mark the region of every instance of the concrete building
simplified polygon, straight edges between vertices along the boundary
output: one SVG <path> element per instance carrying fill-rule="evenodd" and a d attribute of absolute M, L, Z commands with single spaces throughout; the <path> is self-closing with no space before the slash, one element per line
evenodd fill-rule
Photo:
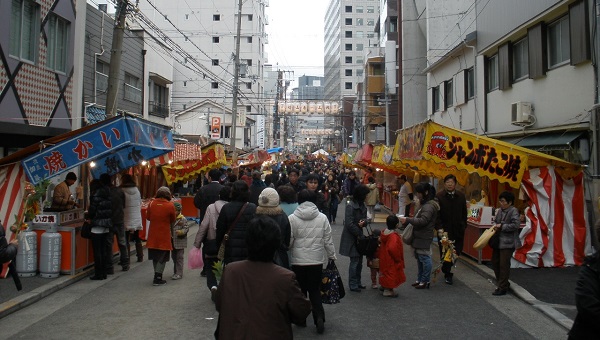
<path fill-rule="evenodd" d="M 178 44 L 189 56 L 176 55 L 173 74 L 172 95 L 170 103 L 171 112 L 183 112 L 209 100 L 225 107 L 232 108 L 233 87 L 235 67 L 234 58 L 236 43 L 238 5 L 236 1 L 222 2 L 214 1 L 210 2 L 198 1 L 174 0 L 173 1 L 139 2 L 140 10 L 148 17 L 170 38 Z M 263 75 L 266 58 L 264 46 L 267 42 L 265 26 L 269 23 L 264 11 L 269 2 L 262 0 L 252 0 L 243 2 L 241 16 L 240 53 L 240 74 L 238 108 L 237 113 L 244 123 L 236 129 L 236 147 L 241 148 L 248 144 L 243 140 L 246 116 L 265 115 L 266 109 L 263 97 L 264 90 Z M 227 130 L 225 125 L 222 130 Z"/>
<path fill-rule="evenodd" d="M 0 49 L 0 157 L 4 157 L 22 148 L 38 142 L 43 139 L 79 128 L 82 122 L 81 83 L 83 60 L 77 52 L 83 49 L 84 28 L 86 14 L 85 1 L 58 0 L 52 1 L 15 0 L 0 2 Z"/>

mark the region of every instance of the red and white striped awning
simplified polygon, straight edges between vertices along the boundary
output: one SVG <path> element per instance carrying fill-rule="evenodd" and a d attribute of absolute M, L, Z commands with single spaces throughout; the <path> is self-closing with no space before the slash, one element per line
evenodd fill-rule
<path fill-rule="evenodd" d="M 149 165 L 153 166 L 173 163 L 181 161 L 198 160 L 202 159 L 201 151 L 201 147 L 196 144 L 184 143 L 176 143 L 174 151 L 168 153 L 159 157 L 153 159 L 149 161 Z"/>

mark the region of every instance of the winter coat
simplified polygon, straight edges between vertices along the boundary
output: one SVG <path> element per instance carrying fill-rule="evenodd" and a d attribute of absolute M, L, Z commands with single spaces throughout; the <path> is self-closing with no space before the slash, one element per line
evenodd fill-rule
<path fill-rule="evenodd" d="M 245 260 L 232 263 L 226 266 L 218 287 L 215 305 L 219 314 L 218 339 L 275 339 L 290 340 L 294 338 L 291 323 L 300 324 L 305 321 L 311 310 L 311 305 L 302 292 L 293 272 L 272 263 Z"/>
<path fill-rule="evenodd" d="M 405 218 L 407 222 L 413 225 L 413 241 L 411 246 L 416 249 L 430 249 L 433 239 L 433 232 L 438 214 L 440 210 L 440 207 L 437 201 L 434 199 L 424 203 L 414 217 Z"/>
<path fill-rule="evenodd" d="M 325 196 L 321 191 L 316 191 L 317 199 L 316 205 L 319 211 L 327 216 L 329 213 L 329 205 L 326 201 Z"/>
<path fill-rule="evenodd" d="M 498 249 L 517 249 L 521 247 L 521 242 L 519 237 L 520 231 L 520 215 L 518 209 L 512 205 L 505 209 L 498 209 L 495 215 L 495 224 L 501 225 L 499 237 L 499 245 Z"/>
<path fill-rule="evenodd" d="M 219 214 L 222 208 L 228 201 L 219 200 L 208 206 L 206 213 L 200 225 L 193 245 L 198 248 L 202 247 L 203 254 L 205 257 L 216 258 L 218 250 L 216 239 L 216 227 Z"/>
<path fill-rule="evenodd" d="M 288 216 L 292 215 L 295 210 L 298 206 L 298 203 L 280 203 L 280 206 L 286 215 Z"/>
<path fill-rule="evenodd" d="M 113 226 L 119 225 L 123 225 L 124 221 L 125 196 L 123 190 L 118 187 L 110 186 L 110 192 L 112 207 L 112 216 Z"/>
<path fill-rule="evenodd" d="M 176 211 L 173 203 L 163 198 L 154 198 L 148 205 L 146 216 L 149 223 L 147 241 L 147 249 L 167 250 L 172 251 L 171 234 L 171 225 L 176 221 Z"/>
<path fill-rule="evenodd" d="M 122 186 L 121 188 L 125 196 L 124 221 L 125 228 L 128 230 L 142 230 L 141 203 L 141 195 L 138 188 L 134 184 L 131 186 Z"/>
<path fill-rule="evenodd" d="M 290 261 L 291 265 L 316 265 L 328 263 L 328 259 L 336 259 L 334 246 L 331 233 L 331 227 L 326 216 L 318 211 L 317 206 L 311 202 L 305 202 L 300 204 L 293 214 L 288 217 L 291 226 L 290 249 Z"/>
<path fill-rule="evenodd" d="M 584 263 L 580 270 L 577 281 L 575 291 L 575 301 L 577 309 L 577 313 L 572 328 L 569 333 L 569 340 L 574 339 L 595 339 L 600 333 L 600 252 L 597 252 L 593 255 L 585 258 Z"/>
<path fill-rule="evenodd" d="M 188 220 L 181 214 L 179 214 L 176 219 L 171 228 L 171 235 L 174 249 L 183 249 L 187 247 L 187 236 L 189 229 Z M 180 233 L 177 231 L 181 231 Z"/>
<path fill-rule="evenodd" d="M 275 258 L 275 263 L 285 268 L 290 268 L 290 264 L 288 254 L 290 240 L 291 230 L 290 223 L 288 217 L 280 207 L 264 207 L 260 206 L 256 208 L 256 215 L 264 215 L 268 216 L 276 222 L 280 229 L 281 235 L 281 243 L 280 247 L 277 252 Z"/>
<path fill-rule="evenodd" d="M 349 196 L 353 195 L 353 191 L 360 183 L 357 179 L 351 180 L 348 176 L 344 181 L 342 187 L 342 191 L 344 196 Z"/>
<path fill-rule="evenodd" d="M 18 248 L 15 244 L 11 244 L 7 241 L 4 227 L 0 222 L 0 264 L 14 260 L 16 256 Z"/>
<path fill-rule="evenodd" d="M 444 229 L 444 231 L 448 232 L 448 238 L 451 240 L 463 239 L 466 228 L 467 220 L 467 216 L 466 199 L 464 194 L 457 190 L 454 191 L 454 195 L 450 195 L 446 190 L 439 191 L 436 196 L 440 208 L 436 223 L 436 229 Z"/>
<path fill-rule="evenodd" d="M 380 234 L 379 261 L 379 281 L 382 287 L 392 289 L 397 287 L 406 281 L 406 277 L 404 271 L 405 264 L 403 254 L 403 242 L 400 236 L 393 230 L 386 229 Z"/>
<path fill-rule="evenodd" d="M 378 194 L 379 192 L 375 183 L 371 183 L 373 184 L 366 184 L 366 185 L 369 189 L 370 190 L 365 200 L 365 205 L 370 206 L 375 206 L 378 200 Z"/>
<path fill-rule="evenodd" d="M 359 220 L 367 220 L 367 210 L 364 203 L 359 203 L 353 200 L 348 204 L 346 205 L 344 227 L 341 237 L 339 252 L 342 255 L 352 257 L 362 256 L 357 252 L 356 243 L 357 239 L 364 237 L 363 230 L 358 226 Z"/>
<path fill-rule="evenodd" d="M 71 197 L 71 192 L 68 185 L 67 185 L 66 181 L 63 181 L 54 188 L 52 201 L 51 208 L 56 211 L 64 211 L 69 210 L 74 208 L 75 203 Z"/>
<path fill-rule="evenodd" d="M 254 217 L 256 209 L 256 204 L 248 203 L 244 211 L 230 232 L 226 243 L 224 264 L 247 259 L 246 233 L 248 224 Z M 227 233 L 233 222 L 236 218 L 242 207 L 246 202 L 235 201 L 227 203 L 223 206 L 217 220 L 217 232 L 216 241 L 219 248 L 224 239 L 225 234 Z"/>
<path fill-rule="evenodd" d="M 267 187 L 265 183 L 261 180 L 257 179 L 253 179 L 253 181 L 249 189 L 250 191 L 249 202 L 258 205 L 258 199 L 262 191 Z"/>
<path fill-rule="evenodd" d="M 332 181 L 325 181 L 324 185 L 323 186 L 323 192 L 325 196 L 326 203 L 329 207 L 332 201 L 338 201 L 339 189 L 338 181 L 334 180 Z M 328 188 L 327 191 L 325 190 L 325 186 L 329 187 Z"/>
<path fill-rule="evenodd" d="M 199 216 L 202 220 L 206 212 L 207 207 L 211 204 L 215 202 L 219 199 L 220 192 L 223 186 L 217 182 L 212 182 L 203 186 L 202 186 L 194 198 L 194 204 L 197 209 L 199 209 Z"/>
<path fill-rule="evenodd" d="M 95 193 L 90 198 L 90 204 L 87 216 L 91 220 L 92 228 L 92 233 L 98 234 L 107 233 L 112 229 L 113 222 L 112 221 L 112 203 L 110 197 L 110 191 L 109 187 L 104 186 L 97 189 Z"/>

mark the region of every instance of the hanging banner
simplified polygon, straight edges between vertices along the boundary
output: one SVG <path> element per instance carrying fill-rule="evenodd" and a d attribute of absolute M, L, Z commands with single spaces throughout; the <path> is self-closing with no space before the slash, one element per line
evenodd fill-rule
<path fill-rule="evenodd" d="M 212 117 L 211 120 L 211 138 L 214 139 L 218 139 L 220 138 L 221 128 L 221 118 L 219 117 Z"/>
<path fill-rule="evenodd" d="M 202 160 L 193 160 L 185 162 L 178 162 L 171 165 L 165 165 L 161 167 L 166 181 L 169 185 L 175 182 L 188 180 L 197 177 L 197 175 L 204 171 L 205 172 L 211 169 L 227 165 L 227 161 L 225 155 L 224 145 L 216 143 L 202 149 Z"/>
<path fill-rule="evenodd" d="M 100 174 L 105 173 L 112 175 L 137 164 L 144 160 L 149 160 L 172 151 L 174 147 L 171 131 L 164 126 L 136 118 L 123 116 L 105 121 L 97 127 L 75 135 L 59 143 L 49 147 L 22 160 L 22 164 L 29 179 L 34 185 L 46 178 L 56 176 L 72 168 L 93 160 L 97 163 L 92 170 L 93 177 L 98 178 Z"/>

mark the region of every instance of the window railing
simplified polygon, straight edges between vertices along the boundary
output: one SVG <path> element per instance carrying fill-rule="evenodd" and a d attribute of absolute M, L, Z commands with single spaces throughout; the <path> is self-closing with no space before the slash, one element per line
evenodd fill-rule
<path fill-rule="evenodd" d="M 164 104 L 159 102 L 155 102 L 151 101 L 150 103 L 149 101 L 149 114 L 155 116 L 164 118 L 168 117 L 169 113 L 169 108 L 167 104 Z"/>
<path fill-rule="evenodd" d="M 108 75 L 98 72 L 96 72 L 96 91 L 99 92 L 105 93 L 107 91 L 108 85 Z"/>

